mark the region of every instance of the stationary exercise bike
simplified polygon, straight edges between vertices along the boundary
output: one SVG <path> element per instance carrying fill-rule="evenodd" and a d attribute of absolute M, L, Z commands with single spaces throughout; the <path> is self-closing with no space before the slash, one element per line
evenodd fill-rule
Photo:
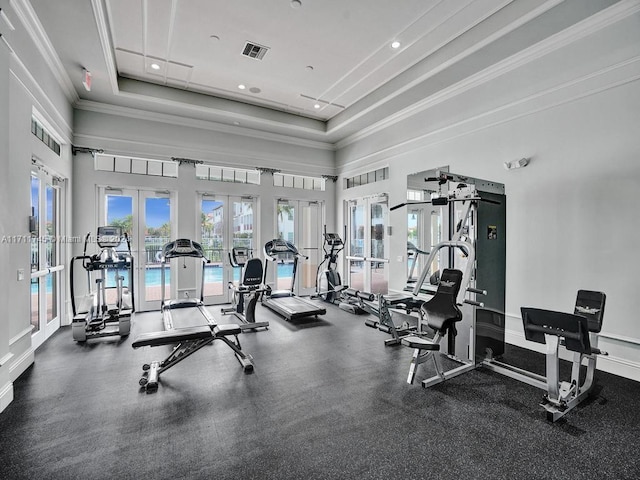
<path fill-rule="evenodd" d="M 97 229 L 96 241 L 101 250 L 98 254 L 87 255 L 87 247 L 90 236 L 88 232 L 85 238 L 83 255 L 72 258 L 70 268 L 71 305 L 73 314 L 72 331 L 74 341 L 83 342 L 92 337 L 119 335 L 123 337 L 129 335 L 131 317 L 134 310 L 134 286 L 133 279 L 134 261 L 128 236 L 122 232 L 120 227 L 110 226 L 102 226 Z M 87 273 L 88 291 L 84 298 L 83 304 L 77 307 L 76 302 L 74 275 L 74 263 L 82 260 L 82 265 Z M 115 286 L 108 286 L 109 272 L 113 272 L 115 277 Z M 107 291 L 116 288 L 115 300 L 107 298 Z M 125 240 L 128 250 L 124 252 L 115 250 Z M 128 274 L 128 286 L 124 285 L 123 271 Z"/>
<path fill-rule="evenodd" d="M 240 283 L 236 286 L 233 282 L 229 282 L 228 286 L 232 293 L 233 297 L 233 302 L 231 307 L 221 309 L 221 314 L 234 314 L 242 323 L 239 325 L 242 330 L 262 328 L 266 328 L 270 325 L 268 321 L 256 322 L 255 317 L 255 310 L 256 304 L 263 290 L 262 285 L 263 268 L 262 261 L 258 258 L 250 258 L 250 249 L 243 247 L 233 247 L 229 255 L 230 262 L 232 266 L 241 268 Z M 248 302 L 245 302 L 245 296 L 249 296 Z"/>
<path fill-rule="evenodd" d="M 340 275 L 336 269 L 338 255 L 344 248 L 344 243 L 337 233 L 326 233 L 326 225 L 323 235 L 323 243 L 324 259 L 318 266 L 316 278 L 316 292 L 314 297 L 319 298 L 329 303 L 333 303 L 341 298 L 341 292 L 348 287 L 342 284 Z M 322 271 L 322 267 L 326 262 L 326 268 Z"/>

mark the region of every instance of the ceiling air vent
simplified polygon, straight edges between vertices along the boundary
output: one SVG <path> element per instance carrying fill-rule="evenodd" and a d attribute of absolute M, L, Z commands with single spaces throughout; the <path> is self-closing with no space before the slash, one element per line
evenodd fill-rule
<path fill-rule="evenodd" d="M 260 60 L 261 60 L 269 49 L 269 47 L 262 46 L 251 42 L 246 42 L 243 50 L 242 55 Z"/>

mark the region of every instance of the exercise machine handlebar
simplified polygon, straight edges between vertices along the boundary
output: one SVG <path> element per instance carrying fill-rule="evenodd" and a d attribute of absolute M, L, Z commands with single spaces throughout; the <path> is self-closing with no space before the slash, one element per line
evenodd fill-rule
<path fill-rule="evenodd" d="M 419 277 L 413 290 L 413 295 L 416 296 L 420 293 L 422 286 L 429 275 L 430 267 L 439 251 L 444 248 L 455 249 L 461 249 L 466 255 L 467 264 L 463 275 L 462 284 L 466 288 L 461 288 L 457 296 L 456 303 L 461 304 L 465 300 L 465 296 L 467 289 L 466 287 L 469 283 L 475 262 L 475 249 L 469 242 L 460 240 L 454 240 L 450 241 L 444 241 L 434 246 L 426 261 Z"/>

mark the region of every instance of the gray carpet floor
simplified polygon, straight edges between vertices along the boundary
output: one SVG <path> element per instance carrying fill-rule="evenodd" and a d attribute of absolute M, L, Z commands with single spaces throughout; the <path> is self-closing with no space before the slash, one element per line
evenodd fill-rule
<path fill-rule="evenodd" d="M 254 357 L 255 371 L 246 375 L 230 349 L 217 341 L 162 374 L 158 391 L 149 395 L 138 387 L 142 363 L 163 359 L 171 347 L 133 349 L 130 344 L 138 333 L 162 329 L 159 312 L 136 313 L 129 338 L 111 337 L 75 344 L 69 327 L 62 328 L 36 352 L 36 363 L 14 383 L 14 401 L 0 416 L 0 479 L 177 479 L 181 478 L 254 479 L 636 479 L 640 478 L 640 383 L 597 371 L 595 395 L 559 422 L 550 424 L 538 403 L 543 391 L 481 368 L 429 389 L 405 383 L 412 351 L 404 347 L 385 347 L 383 341 L 388 335 L 365 326 L 363 317 L 350 315 L 329 304 L 325 317 L 288 322 L 258 304 L 257 320 L 269 319 L 270 329 L 241 334 L 242 348 Z M 544 369 L 544 356 L 509 346 L 504 359 L 533 370 Z M 221 317 L 218 307 L 208 307 L 220 323 L 233 323 L 233 316 Z M 426 364 L 418 371 L 418 380 L 430 376 Z"/>

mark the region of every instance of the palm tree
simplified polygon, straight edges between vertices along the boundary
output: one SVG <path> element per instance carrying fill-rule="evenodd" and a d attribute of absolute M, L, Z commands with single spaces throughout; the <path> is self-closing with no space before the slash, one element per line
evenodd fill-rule
<path fill-rule="evenodd" d="M 127 235 L 131 236 L 132 227 L 133 223 L 133 215 L 131 214 L 124 217 L 111 220 L 110 225 L 120 227 L 123 233 L 127 233 Z"/>
<path fill-rule="evenodd" d="M 213 228 L 212 218 L 208 215 L 203 212 L 201 212 L 201 227 L 202 237 L 205 238 L 210 237 L 212 232 Z"/>

